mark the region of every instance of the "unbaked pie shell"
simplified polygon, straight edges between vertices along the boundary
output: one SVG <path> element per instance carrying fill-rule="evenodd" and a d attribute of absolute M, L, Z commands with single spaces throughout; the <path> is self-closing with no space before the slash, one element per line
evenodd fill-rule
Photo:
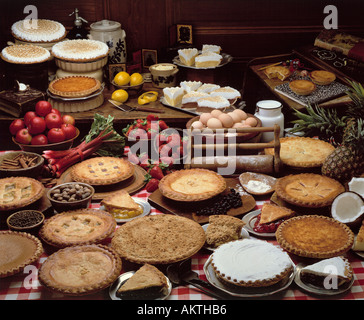
<path fill-rule="evenodd" d="M 336 220 L 325 216 L 313 215 L 305 215 L 292 218 L 283 222 L 278 228 L 276 232 L 276 238 L 281 247 L 285 250 L 296 255 L 303 257 L 324 259 L 342 255 L 352 248 L 354 240 L 354 235 L 348 226 Z"/>
<path fill-rule="evenodd" d="M 160 180 L 159 189 L 162 195 L 172 200 L 189 202 L 207 200 L 225 191 L 227 186 L 224 178 L 220 175 L 213 171 L 205 169 L 185 169 L 183 170 L 179 170 L 167 175 Z M 208 186 L 205 190 L 204 185 L 208 184 Z"/>
<path fill-rule="evenodd" d="M 69 76 L 60 78 L 54 80 L 50 83 L 48 88 L 51 93 L 55 95 L 67 98 L 74 98 L 85 97 L 90 95 L 100 89 L 101 85 L 100 81 L 94 78 L 86 76 Z M 85 87 L 82 86 L 82 81 L 86 80 L 93 83 L 91 86 Z M 64 83 L 65 89 L 63 90 L 57 88 Z M 75 87 L 72 85 L 76 81 Z"/>

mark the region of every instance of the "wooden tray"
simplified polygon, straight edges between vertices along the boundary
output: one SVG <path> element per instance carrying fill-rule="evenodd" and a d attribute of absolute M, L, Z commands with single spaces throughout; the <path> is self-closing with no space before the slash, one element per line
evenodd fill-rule
<path fill-rule="evenodd" d="M 144 181 L 144 177 L 147 173 L 143 168 L 139 166 L 135 166 L 135 172 L 133 176 L 128 179 L 116 184 L 105 186 L 94 186 L 95 190 L 95 195 L 93 196 L 93 200 L 102 200 L 111 193 L 122 189 L 126 191 L 130 194 L 136 193 L 138 191 L 147 183 Z M 71 177 L 71 171 L 72 167 L 65 171 L 57 181 L 57 185 L 60 184 L 73 181 Z"/>
<path fill-rule="evenodd" d="M 201 208 L 210 204 L 214 199 L 209 199 L 205 201 L 187 203 L 183 203 L 169 199 L 165 197 L 160 193 L 159 188 L 149 196 L 148 200 L 151 205 L 155 208 L 165 213 L 172 214 L 185 217 L 193 220 L 199 223 L 207 223 L 209 220 L 209 216 L 199 216 L 194 213 Z M 241 196 L 243 204 L 241 208 L 231 209 L 228 211 L 228 215 L 235 216 L 242 215 L 250 211 L 255 208 L 256 202 L 253 196 L 247 194 Z M 227 188 L 225 193 L 228 193 L 231 188 L 235 189 L 237 185 L 240 185 L 238 178 L 225 178 L 227 184 Z"/>

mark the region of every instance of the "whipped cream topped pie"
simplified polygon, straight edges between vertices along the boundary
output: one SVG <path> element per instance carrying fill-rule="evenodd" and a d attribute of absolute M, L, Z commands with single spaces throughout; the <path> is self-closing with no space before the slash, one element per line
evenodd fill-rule
<path fill-rule="evenodd" d="M 244 239 L 226 243 L 221 245 L 213 252 L 211 262 L 216 275 L 222 282 L 236 286 L 247 287 L 266 287 L 274 284 L 282 280 L 293 271 L 293 266 L 288 254 L 278 247 L 268 242 L 255 239 Z"/>
<path fill-rule="evenodd" d="M 69 76 L 67 77 L 59 78 L 52 81 L 49 85 L 49 91 L 54 94 L 59 96 L 66 97 L 84 97 L 89 95 L 100 89 L 101 85 L 100 81 L 92 77 L 84 76 Z"/>
<path fill-rule="evenodd" d="M 64 26 L 60 23 L 52 20 L 42 19 L 38 19 L 26 20 L 28 19 L 18 21 L 12 25 L 11 30 L 14 37 L 22 41 L 33 42 L 53 42 L 58 41 L 66 37 L 66 30 Z"/>
<path fill-rule="evenodd" d="M 42 47 L 33 45 L 12 45 L 14 46 L 9 46 L 3 49 L 1 53 L 2 59 L 10 63 L 21 64 L 30 64 L 46 62 L 50 58 L 50 54 L 48 50 Z"/>
<path fill-rule="evenodd" d="M 56 44 L 52 47 L 52 54 L 57 58 L 63 60 L 78 62 L 82 62 L 93 61 L 100 59 L 108 55 L 109 47 L 103 42 L 95 40 L 83 39 L 78 39 L 76 40 L 68 40 L 60 42 Z"/>

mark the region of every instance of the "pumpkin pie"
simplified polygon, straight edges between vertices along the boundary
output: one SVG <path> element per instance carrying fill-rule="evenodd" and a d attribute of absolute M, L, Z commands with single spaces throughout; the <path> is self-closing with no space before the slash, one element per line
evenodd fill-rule
<path fill-rule="evenodd" d="M 334 81 L 335 81 L 336 77 L 334 73 L 323 70 L 314 70 L 316 71 L 312 71 L 309 76 L 312 81 L 313 82 L 318 85 L 328 85 Z"/>
<path fill-rule="evenodd" d="M 95 92 L 100 89 L 101 85 L 100 81 L 92 77 L 84 76 L 66 76 L 68 77 L 59 78 L 54 80 L 50 83 L 48 88 L 51 93 L 58 96 L 70 98 L 84 97 L 89 95 Z"/>
<path fill-rule="evenodd" d="M 167 175 L 160 180 L 159 189 L 163 196 L 176 201 L 199 201 L 211 198 L 225 191 L 226 187 L 226 181 L 222 176 L 213 171 L 205 169 L 185 169 L 183 170 L 179 170 Z"/>
<path fill-rule="evenodd" d="M 289 83 L 289 87 L 295 94 L 300 95 L 308 95 L 315 91 L 316 89 L 316 85 L 312 82 L 308 80 L 294 80 Z"/>
<path fill-rule="evenodd" d="M 343 185 L 337 181 L 331 178 L 322 175 L 310 173 L 303 173 L 301 174 L 293 174 L 278 179 L 275 186 L 277 196 L 288 203 L 302 207 L 323 207 L 331 205 L 336 196 L 345 191 L 345 189 Z"/>
<path fill-rule="evenodd" d="M 10 177 L 6 178 L 0 179 L 0 211 L 4 211 L 18 209 L 24 207 L 33 203 L 42 198 L 45 189 L 42 183 L 32 178 L 26 177 Z"/>
<path fill-rule="evenodd" d="M 129 178 L 134 175 L 135 169 L 134 165 L 126 159 L 114 157 L 95 157 L 83 161 L 73 166 L 71 172 L 71 176 L 74 181 L 80 182 L 87 183 L 91 185 L 109 185 L 117 183 L 125 180 Z"/>
<path fill-rule="evenodd" d="M 309 168 L 320 167 L 328 156 L 334 151 L 335 147 L 329 143 L 321 140 L 308 137 L 284 137 L 280 139 L 280 158 L 283 163 L 288 166 L 299 168 Z M 265 148 L 265 154 L 274 155 L 274 148 Z"/>
<path fill-rule="evenodd" d="M 0 231 L 0 278 L 2 278 L 10 276 L 20 272 L 28 265 L 36 262 L 43 252 L 43 248 L 40 240 L 32 235 L 24 232 L 8 231 Z"/>
<path fill-rule="evenodd" d="M 45 221 L 39 233 L 40 237 L 47 243 L 55 247 L 61 248 L 66 246 L 86 244 L 99 243 L 111 235 L 114 231 L 116 227 L 116 222 L 113 216 L 103 210 L 89 209 L 81 209 L 79 210 L 72 210 L 55 215 Z"/>
<path fill-rule="evenodd" d="M 76 296 L 94 293 L 104 289 L 111 285 L 121 273 L 122 263 L 119 257 L 111 248 L 100 245 L 83 245 L 64 248 L 54 253 L 48 257 L 42 265 L 39 271 L 39 280 L 45 287 L 52 291 L 68 295 L 72 295 Z"/>
<path fill-rule="evenodd" d="M 196 222 L 190 219 L 179 216 L 161 214 L 137 218 L 122 225 L 117 229 L 111 241 L 111 245 L 120 256 L 123 259 L 140 264 L 169 264 L 187 259 L 199 251 L 204 245 L 206 238 L 204 229 Z"/>
<path fill-rule="evenodd" d="M 313 215 L 305 215 L 291 218 L 282 223 L 278 228 L 276 232 L 276 239 L 282 248 L 289 252 L 299 256 L 320 259 L 329 258 L 341 255 L 351 249 L 354 241 L 354 235 L 348 226 L 334 219 L 325 216 Z"/>

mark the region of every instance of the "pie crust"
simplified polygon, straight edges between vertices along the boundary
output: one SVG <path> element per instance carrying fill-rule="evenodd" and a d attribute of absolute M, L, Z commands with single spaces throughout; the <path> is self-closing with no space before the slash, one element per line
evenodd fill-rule
<path fill-rule="evenodd" d="M 282 248 L 289 252 L 302 257 L 317 258 L 321 259 L 325 258 L 329 258 L 341 255 L 351 249 L 354 241 L 354 235 L 348 226 L 336 220 L 325 216 L 313 215 L 306 215 L 304 216 L 297 216 L 283 222 L 278 228 L 276 232 L 276 239 Z"/>
<path fill-rule="evenodd" d="M 314 70 L 316 71 L 312 71 L 309 76 L 314 83 L 318 85 L 327 85 L 335 81 L 336 77 L 334 73 L 323 70 Z"/>
<path fill-rule="evenodd" d="M 117 183 L 125 180 L 129 178 L 134 175 L 135 168 L 133 164 L 127 160 L 122 158 L 110 157 L 95 157 L 83 161 L 73 166 L 71 172 L 71 176 L 74 181 L 80 182 L 87 183 L 91 185 L 108 185 Z"/>
<path fill-rule="evenodd" d="M 328 155 L 330 155 L 335 149 L 335 147 L 329 143 L 321 140 L 308 137 L 284 137 L 280 139 L 280 158 L 283 163 L 288 166 L 300 168 L 306 168 L 321 167 Z M 274 155 L 274 148 L 265 148 L 265 154 L 270 155 Z"/>
<path fill-rule="evenodd" d="M 288 78 L 291 74 L 289 68 L 282 66 L 272 66 L 265 69 L 264 72 L 269 79 L 272 79 L 277 78 L 282 81 L 283 81 Z"/>
<path fill-rule="evenodd" d="M 77 97 L 84 97 L 89 95 L 100 89 L 101 85 L 100 81 L 92 77 L 84 76 L 66 76 L 68 77 L 59 78 L 52 81 L 49 85 L 49 91 L 55 95 L 68 98 Z"/>
<path fill-rule="evenodd" d="M 255 239 L 244 239 L 226 243 L 217 248 L 212 255 L 211 262 L 212 266 L 217 277 L 224 283 L 241 287 L 265 287 L 273 285 L 280 281 L 293 271 L 293 266 L 288 254 L 278 247 L 268 242 Z"/>
<path fill-rule="evenodd" d="M 312 93 L 312 92 L 316 90 L 316 85 L 312 82 L 308 80 L 294 80 L 289 83 L 289 87 L 292 91 L 298 95 L 308 95 Z"/>
<path fill-rule="evenodd" d="M 45 221 L 38 235 L 47 243 L 55 247 L 61 248 L 73 245 L 81 245 L 99 243 L 111 235 L 114 231 L 116 227 L 116 221 L 112 215 L 102 210 L 90 209 L 82 209 L 78 210 L 64 212 L 53 216 Z"/>
<path fill-rule="evenodd" d="M 42 198 L 45 189 L 42 183 L 32 178 L 26 177 L 10 177 L 6 178 L 0 179 L 0 211 L 4 211 L 18 209 L 24 207 L 33 203 Z"/>
<path fill-rule="evenodd" d="M 42 284 L 49 289 L 56 292 L 69 295 L 84 295 L 94 293 L 104 289 L 111 285 L 121 273 L 122 263 L 116 252 L 109 247 L 101 245 L 83 245 L 64 248 L 54 253 L 48 257 L 42 265 L 39 271 L 39 279 Z"/>
<path fill-rule="evenodd" d="M 50 54 L 48 50 L 42 47 L 33 45 L 14 45 L 5 48 L 2 50 L 1 55 L 2 59 L 10 63 L 17 64 L 32 64 L 46 62 L 50 58 Z"/>
<path fill-rule="evenodd" d="M 206 238 L 204 229 L 196 222 L 190 219 L 183 217 L 166 214 L 157 215 L 142 217 L 135 219 L 120 226 L 116 231 L 111 241 L 111 245 L 120 256 L 123 259 L 140 264 L 148 263 L 153 265 L 158 264 L 167 264 L 177 262 L 189 258 L 199 251 L 204 245 Z"/>
<path fill-rule="evenodd" d="M 292 217 L 295 213 L 294 211 L 288 208 L 279 206 L 275 204 L 269 203 L 264 203 L 261 209 L 261 212 L 259 224 L 268 224 L 276 221 L 282 219 L 286 219 Z"/>
<path fill-rule="evenodd" d="M 43 252 L 43 248 L 40 240 L 32 235 L 24 232 L 8 231 L 0 231 L 0 278 L 2 278 L 10 276 L 20 272 L 28 265 L 33 263 L 37 261 Z"/>
<path fill-rule="evenodd" d="M 336 196 L 345 191 L 344 186 L 337 181 L 331 178 L 322 175 L 310 173 L 301 173 L 303 174 L 289 175 L 278 179 L 275 186 L 277 196 L 288 203 L 302 207 L 323 207 L 331 205 Z"/>
<path fill-rule="evenodd" d="M 163 196 L 176 201 L 199 201 L 211 198 L 221 193 L 226 190 L 226 181 L 222 176 L 213 171 L 205 169 L 185 169 L 183 170 L 179 170 L 167 175 L 160 180 L 159 189 Z"/>

